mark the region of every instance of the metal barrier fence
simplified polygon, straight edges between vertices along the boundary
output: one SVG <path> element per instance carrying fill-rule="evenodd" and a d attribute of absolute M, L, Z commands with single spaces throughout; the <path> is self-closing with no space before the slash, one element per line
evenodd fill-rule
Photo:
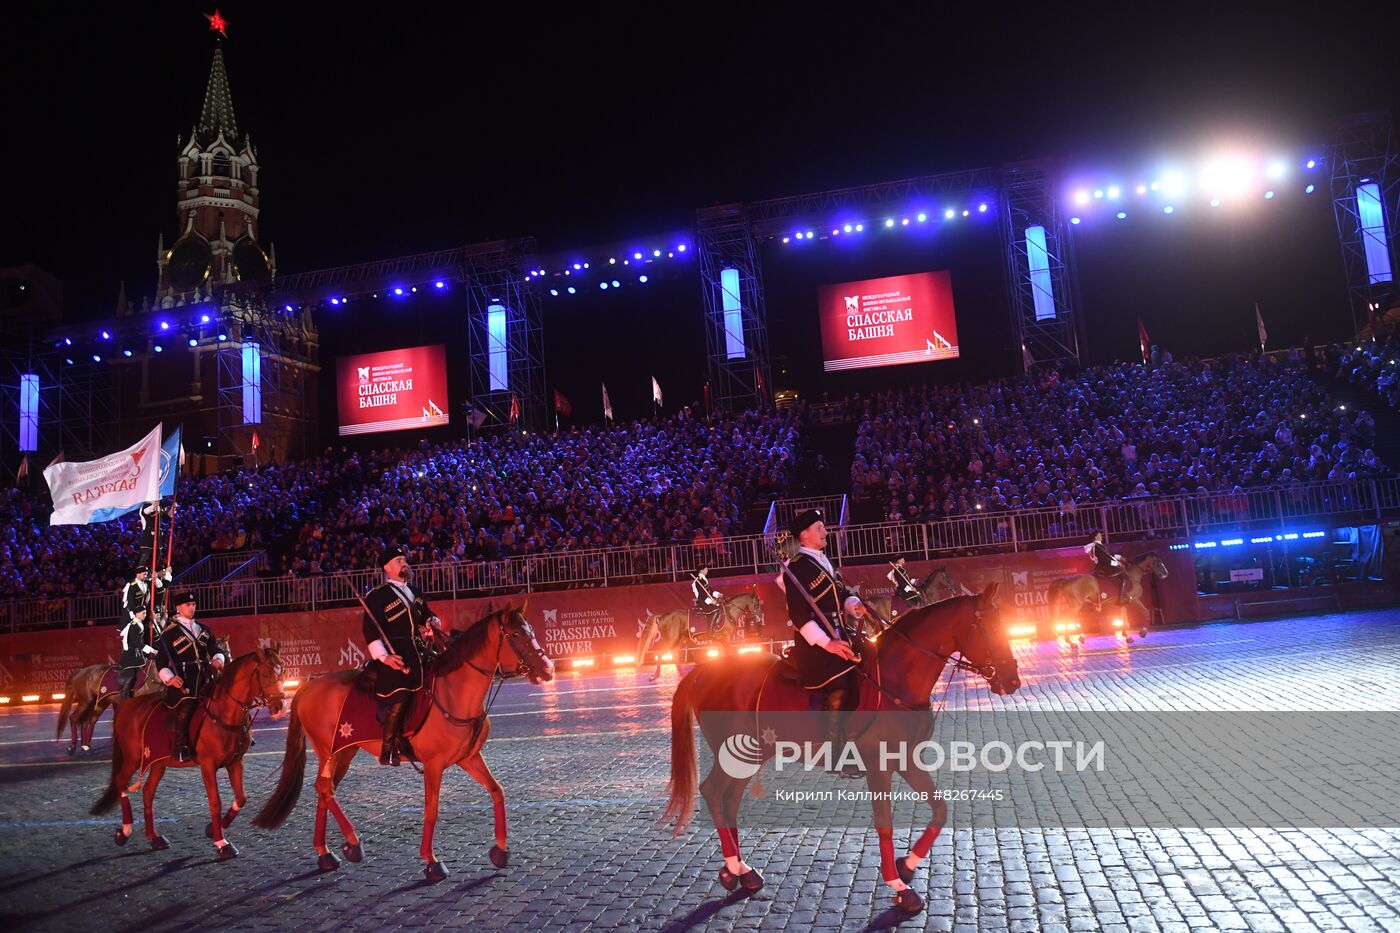
<path fill-rule="evenodd" d="M 235 574 L 256 570 L 265 556 L 266 551 L 259 549 L 241 549 L 243 550 L 217 552 L 209 554 L 179 574 L 176 579 L 179 584 L 187 586 L 214 582 L 226 579 Z"/>
<path fill-rule="evenodd" d="M 1291 523 L 1325 520 L 1333 524 L 1378 522 L 1386 513 L 1400 513 L 1400 478 L 1386 478 L 1251 489 L 1240 492 L 1123 500 L 1066 507 L 969 514 L 921 523 L 881 523 L 834 528 L 827 547 L 837 564 L 885 561 L 901 556 L 924 559 L 1082 544 L 1097 529 L 1113 540 L 1154 537 L 1186 538 L 1233 528 L 1243 531 L 1290 527 Z M 775 566 L 771 535 L 750 535 L 707 542 L 537 554 L 484 562 L 452 562 L 415 566 L 415 582 L 428 596 L 453 598 L 566 588 L 681 581 L 704 565 L 716 574 L 759 573 Z M 359 570 L 305 578 L 283 577 L 260 578 L 241 572 L 232 578 L 193 585 L 201 614 L 253 614 L 354 606 L 358 596 L 379 580 L 378 570 Z M 0 602 L 0 631 L 115 622 L 121 610 L 117 592 Z M 791 514 L 803 507 L 816 500 L 789 500 Z M 251 557 L 244 551 L 242 568 Z"/>
<path fill-rule="evenodd" d="M 764 527 L 764 534 L 771 536 L 786 528 L 797 515 L 809 509 L 819 509 L 827 520 L 826 524 L 830 527 L 846 524 L 848 517 L 848 497 L 844 494 L 837 495 L 776 500 L 770 505 L 769 514 Z"/>

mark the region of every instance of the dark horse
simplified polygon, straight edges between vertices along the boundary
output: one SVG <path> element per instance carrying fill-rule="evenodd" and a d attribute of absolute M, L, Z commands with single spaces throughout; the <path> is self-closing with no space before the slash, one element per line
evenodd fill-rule
<path fill-rule="evenodd" d="M 443 653 L 435 663 L 429 715 L 412 739 L 413 754 L 422 764 L 425 800 L 421 852 L 428 881 L 438 882 L 448 873 L 433 851 L 433 839 L 444 769 L 457 763 L 489 792 L 494 805 L 495 843 L 488 855 L 498 869 L 507 866 L 508 848 L 504 794 L 482 757 L 481 750 L 489 734 L 486 695 L 497 675 L 526 674 L 533 684 L 553 680 L 553 667 L 520 609 L 508 606 L 483 618 L 465 631 L 453 632 Z M 325 845 L 327 813 L 333 814 L 346 840 L 341 850 L 352 863 L 363 859 L 361 841 L 334 794 L 361 745 L 351 745 L 331 754 L 342 707 L 360 672 L 347 669 L 319 678 L 302 687 L 293 700 L 281 777 L 269 801 L 252 822 L 259 828 L 274 829 L 284 824 L 301 794 L 306 761 L 306 741 L 309 737 L 318 757 L 314 843 L 321 871 L 336 870 L 341 862 Z M 379 755 L 379 740 L 364 747 L 373 756 Z"/>
<path fill-rule="evenodd" d="M 123 673 L 120 668 L 109 664 L 95 664 L 77 670 L 70 674 L 65 684 L 64 697 L 58 716 L 56 739 L 61 737 L 66 724 L 70 730 L 70 743 L 67 750 L 69 755 L 75 754 L 79 748 L 85 753 L 90 751 L 95 726 L 103 713 L 119 699 L 121 693 L 105 691 L 101 687 L 109 672 L 116 672 L 119 679 Z M 157 673 L 157 666 L 149 661 L 144 668 L 144 679 L 134 695 L 139 696 L 161 692 L 164 688 Z"/>
<path fill-rule="evenodd" d="M 947 594 L 944 599 L 959 595 L 963 591 L 955 582 L 945 566 L 940 566 L 933 569 L 916 585 L 925 606 L 939 602 L 940 592 L 946 590 Z M 895 608 L 893 596 L 878 596 L 865 599 L 865 603 L 874 614 L 878 623 L 885 623 L 894 619 L 902 610 Z M 885 627 L 883 624 L 871 625 L 867 623 L 867 632 L 874 633 Z"/>
<path fill-rule="evenodd" d="M 184 763 L 166 757 L 153 762 L 143 788 L 145 834 L 153 850 L 169 849 L 168 840 L 155 833 L 153 807 L 156 790 L 166 768 L 200 767 L 211 817 L 205 834 L 214 840 L 220 862 L 237 856 L 237 850 L 223 838 L 223 830 L 229 827 L 247 800 L 243 785 L 243 756 L 249 747 L 253 708 L 266 704 L 274 717 L 280 713 L 285 699 L 281 686 L 281 663 L 277 647 L 259 648 L 229 663 L 206 701 L 201 701 L 206 717 L 194 743 L 195 759 Z M 133 817 L 126 788 L 130 779 L 142 765 L 145 727 L 150 716 L 163 701 L 160 695 L 147 695 L 120 702 L 116 705 L 111 779 L 107 790 L 89 811 L 95 815 L 106 813 L 120 799 L 124 824 L 115 833 L 115 843 L 123 846 L 132 834 Z M 235 797 L 228 811 L 223 813 L 217 780 L 217 770 L 225 769 Z"/>
<path fill-rule="evenodd" d="M 993 694 L 1005 696 L 1019 689 L 1020 681 L 1007 636 L 995 606 L 996 583 L 979 595 L 956 598 L 906 613 L 893 623 L 876 645 L 866 646 L 859 667 L 862 677 L 878 685 L 879 709 L 927 714 L 930 732 L 933 720 L 929 697 L 942 671 L 955 654 L 962 657 L 958 664 L 984 675 Z M 697 767 L 692 719 L 709 712 L 757 715 L 759 694 L 779 658 L 764 654 L 699 665 L 682 679 L 673 701 L 670 794 L 663 820 L 675 822 L 678 836 L 691 819 L 697 786 Z M 900 772 L 912 790 L 926 794 L 932 811 L 930 822 L 907 856 L 896 863 L 893 846 L 892 812 L 889 796 L 892 778 L 876 748 L 883 742 L 908 738 L 908 720 L 903 716 L 873 716 L 861 735 L 849 739 L 864 761 L 882 764 L 866 772 L 880 845 L 883 878 L 895 891 L 899 910 L 912 914 L 923 908 L 917 893 L 907 887 L 919 862 L 926 857 L 946 820 L 946 806 L 935 798 L 932 777 L 916 765 Z M 741 860 L 738 842 L 738 808 L 750 778 L 734 778 L 716 764 L 700 787 L 721 839 L 723 855 L 737 860 L 737 872 L 727 862 L 718 879 L 730 891 L 741 885 L 751 891 L 762 888 L 763 878 Z M 715 752 L 733 735 L 721 734 L 712 717 L 699 720 L 706 740 Z"/>
<path fill-rule="evenodd" d="M 1101 611 L 1106 600 L 1104 590 L 1115 591 L 1117 582 L 1108 583 L 1092 574 L 1080 574 L 1053 581 L 1047 590 L 1048 608 L 1052 621 L 1062 618 L 1076 617 L 1086 605 L 1092 605 L 1096 613 Z M 1162 559 L 1154 552 L 1147 552 L 1126 562 L 1122 570 L 1129 580 L 1124 595 L 1126 605 L 1135 606 L 1142 612 L 1143 620 L 1137 629 L 1143 638 L 1152 615 L 1142 601 L 1143 579 L 1149 571 L 1161 580 L 1167 578 L 1169 571 Z M 1121 633 L 1131 642 L 1124 628 Z"/>

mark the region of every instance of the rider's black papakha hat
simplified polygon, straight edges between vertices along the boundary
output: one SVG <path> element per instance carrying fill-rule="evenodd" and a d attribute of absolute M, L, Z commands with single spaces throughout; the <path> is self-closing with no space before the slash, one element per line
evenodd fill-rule
<path fill-rule="evenodd" d="M 175 593 L 172 599 L 172 605 L 177 606 L 187 603 L 192 603 L 196 601 L 195 594 L 189 590 L 183 590 Z"/>
<path fill-rule="evenodd" d="M 792 521 L 789 527 L 790 532 L 794 538 L 798 537 L 802 531 L 823 520 L 823 515 L 819 509 L 810 509 L 797 515 Z"/>
<path fill-rule="evenodd" d="M 399 557 L 408 558 L 407 551 L 402 547 L 397 545 L 393 545 L 386 548 L 381 555 L 379 563 L 381 567 L 385 566 L 393 560 Z"/>

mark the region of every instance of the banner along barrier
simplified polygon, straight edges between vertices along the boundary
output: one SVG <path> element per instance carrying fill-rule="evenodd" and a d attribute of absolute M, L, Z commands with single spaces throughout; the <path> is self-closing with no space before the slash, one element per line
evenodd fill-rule
<path fill-rule="evenodd" d="M 646 663 L 637 656 L 638 636 L 649 615 L 687 609 L 691 603 L 689 582 L 609 588 L 588 588 L 530 594 L 526 614 L 546 652 L 557 661 L 592 659 L 598 667 L 618 666 L 617 658 L 634 658 L 622 666 Z M 366 658 L 361 609 L 355 607 L 310 612 L 214 617 L 205 621 L 217 636 L 227 638 L 235 657 L 263 645 L 280 644 L 285 680 L 303 680 L 335 670 L 361 666 Z M 1040 637 L 1054 636 L 1047 591 L 1053 581 L 1074 574 L 1087 573 L 1091 565 L 1080 546 L 1039 552 L 991 555 L 936 562 L 910 561 L 905 565 L 916 582 L 938 567 L 945 568 L 956 583 L 977 593 L 993 582 L 1000 584 L 998 602 L 1005 623 L 1023 628 L 1034 625 Z M 120 654 L 116 626 L 93 626 L 0 635 L 0 694 L 17 704 L 24 695 L 39 695 L 44 702 L 61 692 L 69 672 L 90 664 L 113 663 Z M 1171 551 L 1165 541 L 1127 543 L 1116 549 L 1129 559 L 1149 550 L 1159 555 L 1170 570 L 1167 580 L 1144 577 L 1144 603 L 1162 612 L 1159 621 L 1177 623 L 1201 620 L 1190 551 Z M 746 631 L 746 641 L 767 643 L 791 640 L 784 595 L 776 586 L 776 570 L 765 574 L 715 578 L 712 582 L 727 598 L 754 593 L 762 606 L 762 624 Z M 501 597 L 431 601 L 448 629 L 463 629 L 507 602 L 524 603 L 524 594 L 509 599 Z M 866 598 L 892 595 L 888 564 L 847 567 L 842 576 Z M 1121 611 L 1108 604 L 1102 618 L 1123 616 L 1134 629 L 1149 622 L 1135 608 Z M 1092 610 L 1079 617 L 1091 635 Z"/>

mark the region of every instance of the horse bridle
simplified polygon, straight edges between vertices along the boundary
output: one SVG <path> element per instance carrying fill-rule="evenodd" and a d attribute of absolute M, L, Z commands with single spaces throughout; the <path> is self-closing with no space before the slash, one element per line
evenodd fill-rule
<path fill-rule="evenodd" d="M 242 728 L 249 726 L 255 710 L 269 705 L 267 696 L 264 692 L 255 693 L 246 703 L 225 694 L 225 698 L 240 708 L 243 714 Z M 212 708 L 212 696 L 204 703 L 206 715 L 221 726 L 232 729 L 240 728 L 239 724 L 225 722 L 216 715 Z M 263 690 L 261 667 L 261 662 L 258 662 L 258 679 L 257 690 Z M 281 686 L 276 682 L 280 677 L 280 672 L 274 667 L 274 686 Z M 285 693 L 280 692 L 271 699 L 282 699 L 285 703 L 286 699 Z"/>
<path fill-rule="evenodd" d="M 979 664 L 965 658 L 960 650 L 954 656 L 941 653 L 920 645 L 897 627 L 891 626 L 883 634 L 893 632 L 899 635 L 918 652 L 952 665 L 952 672 L 949 679 L 958 672 L 966 672 L 979 675 L 989 681 L 995 676 L 997 669 L 996 664 L 991 661 Z M 926 707 L 914 706 L 886 691 L 878 677 L 874 677 L 857 666 L 857 673 L 871 682 L 881 694 L 887 697 L 897 705 L 912 711 L 922 710 Z M 978 630 L 983 624 L 983 617 L 989 610 L 974 608 L 974 622 L 968 628 L 969 635 Z"/>
<path fill-rule="evenodd" d="M 464 659 L 466 664 L 479 673 L 493 680 L 493 686 L 489 691 L 481 714 L 470 717 L 457 717 L 448 710 L 431 688 L 428 692 L 433 704 L 446 719 L 454 725 L 475 727 L 486 718 L 507 678 L 529 674 L 529 667 L 524 658 L 524 652 L 514 643 L 517 637 L 528 637 L 532 649 L 536 641 L 526 621 L 524 631 L 517 631 L 508 626 L 505 620 L 509 614 L 506 609 L 497 614 L 496 624 L 500 629 L 502 637 L 498 640 L 495 663 L 491 671 L 480 667 L 469 657 Z M 517 654 L 518 666 L 510 673 L 502 673 L 500 661 L 502 651 L 508 641 Z"/>

